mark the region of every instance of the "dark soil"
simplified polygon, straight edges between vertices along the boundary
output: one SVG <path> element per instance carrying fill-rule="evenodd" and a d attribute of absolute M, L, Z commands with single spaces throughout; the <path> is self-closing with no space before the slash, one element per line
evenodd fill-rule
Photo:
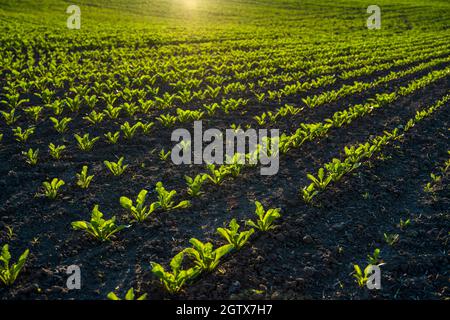
<path fill-rule="evenodd" d="M 5 232 L 0 233 L 0 242 L 9 242 L 14 259 L 27 247 L 31 252 L 26 267 L 12 288 L 0 288 L 0 299 L 104 299 L 107 293 L 116 289 L 122 293 L 132 286 L 139 291 L 148 292 L 150 299 L 170 298 L 150 272 L 150 261 L 166 264 L 174 255 L 187 246 L 191 237 L 219 244 L 215 230 L 235 217 L 240 221 L 253 217 L 254 200 L 282 208 L 283 217 L 277 230 L 272 233 L 255 236 L 249 245 L 227 259 L 216 272 L 202 276 L 177 298 L 198 299 L 266 298 L 275 299 L 361 299 L 365 298 L 440 299 L 448 296 L 448 242 L 449 187 L 444 188 L 432 198 L 423 192 L 423 186 L 448 155 L 449 111 L 448 106 L 412 130 L 403 143 L 386 151 L 384 160 L 374 161 L 322 195 L 314 206 L 307 206 L 299 200 L 298 191 L 306 182 L 306 173 L 315 172 L 321 164 L 340 155 L 345 145 L 360 142 L 399 125 L 420 109 L 431 104 L 448 91 L 450 79 L 446 78 L 427 87 L 343 128 L 331 131 L 328 137 L 303 146 L 281 158 L 279 175 L 263 178 L 257 170 L 248 169 L 235 181 L 227 181 L 222 187 L 208 186 L 206 193 L 193 201 L 193 206 L 188 209 L 156 214 L 146 222 L 122 231 L 112 242 L 100 243 L 71 228 L 71 221 L 89 219 L 92 207 L 97 203 L 107 218 L 116 215 L 120 223 L 129 223 L 129 218 L 119 204 L 120 195 L 134 198 L 142 188 L 151 190 L 149 197 L 155 199 L 154 187 L 157 181 L 163 181 L 167 189 L 177 189 L 179 199 L 187 198 L 183 174 L 193 175 L 205 170 L 196 166 L 176 166 L 158 159 L 157 153 L 163 147 L 171 147 L 170 130 L 157 127 L 150 137 L 140 137 L 114 147 L 98 141 L 91 153 L 78 152 L 72 137 L 73 132 L 90 132 L 97 136 L 113 130 L 110 124 L 86 129 L 81 118 L 74 119 L 70 132 L 62 137 L 56 134 L 48 121 L 39 125 L 31 147 L 41 147 L 41 156 L 38 165 L 32 169 L 26 165 L 20 153 L 26 148 L 17 143 L 1 146 L 0 153 L 0 218 L 0 231 L 6 226 L 12 227 L 16 236 L 10 241 Z M 304 121 L 318 121 L 354 103 L 359 103 L 384 90 L 388 92 L 431 70 L 426 70 L 365 93 L 341 99 L 335 103 L 309 110 L 278 125 L 281 131 L 292 129 Z M 375 248 L 380 248 L 385 264 L 382 268 L 382 291 L 359 290 L 351 275 L 354 263 L 362 265 Z M 67 181 L 59 198 L 52 202 L 39 194 L 42 183 L 55 177 Z M 82 290 L 66 290 L 66 267 L 75 264 L 82 268 Z M 103 160 L 114 160 L 123 155 L 130 166 L 124 176 L 112 177 L 103 165 Z M 75 174 L 88 164 L 90 173 L 95 175 L 93 183 L 86 192 L 75 187 Z M 67 145 L 66 156 L 60 161 L 53 161 L 47 156 L 46 147 L 50 142 Z M 252 111 L 247 114 L 233 113 L 221 119 L 219 129 L 233 122 L 251 123 Z M 391 247 L 383 241 L 383 233 L 399 233 L 400 241 Z M 402 217 L 413 221 L 404 231 L 396 227 Z M 218 118 L 207 122 L 207 126 L 218 126 Z M 4 130 L 4 141 L 13 138 Z M 257 111 L 273 109 L 272 105 Z M 435 66 L 437 71 L 445 66 Z"/>

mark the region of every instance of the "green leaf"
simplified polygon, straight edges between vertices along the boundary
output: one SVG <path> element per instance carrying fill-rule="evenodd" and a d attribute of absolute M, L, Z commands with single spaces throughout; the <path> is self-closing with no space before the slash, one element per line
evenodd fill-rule
<path fill-rule="evenodd" d="M 354 269 L 357 275 L 362 276 L 362 272 L 359 266 L 358 265 L 354 265 Z"/>
<path fill-rule="evenodd" d="M 222 258 L 222 257 L 228 253 L 232 250 L 234 246 L 232 244 L 229 244 L 222 246 L 218 248 L 215 250 L 216 258 L 217 260 Z"/>
<path fill-rule="evenodd" d="M 133 201 L 132 200 L 128 198 L 123 196 L 123 197 L 120 198 L 120 203 L 122 207 L 128 210 L 132 210 L 131 209 L 133 205 Z"/>
<path fill-rule="evenodd" d="M 184 254 L 185 253 L 181 252 L 177 254 L 171 259 L 170 266 L 173 272 L 176 273 L 181 269 L 182 264 L 184 256 Z"/>
<path fill-rule="evenodd" d="M 114 292 L 110 292 L 109 294 L 108 292 L 107 298 L 110 300 L 114 300 L 116 301 L 121 300 Z"/>
<path fill-rule="evenodd" d="M 134 300 L 135 296 L 133 287 L 132 289 L 131 287 L 126 294 L 125 296 L 125 300 Z"/>
<path fill-rule="evenodd" d="M 84 221 L 74 221 L 76 222 L 72 222 L 71 224 L 74 230 L 75 229 L 87 229 L 88 227 L 86 222 Z"/>
<path fill-rule="evenodd" d="M 142 205 L 145 201 L 148 191 L 146 190 L 141 190 L 137 198 L 137 203 L 138 205 Z"/>

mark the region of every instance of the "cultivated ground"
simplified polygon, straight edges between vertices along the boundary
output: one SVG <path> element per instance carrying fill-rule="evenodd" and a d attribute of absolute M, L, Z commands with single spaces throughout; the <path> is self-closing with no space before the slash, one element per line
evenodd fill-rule
<path fill-rule="evenodd" d="M 68 2 L 56 0 L 36 1 L 8 1 L 0 3 L 0 246 L 8 244 L 14 263 L 25 249 L 30 249 L 28 259 L 13 285 L 7 287 L 0 281 L 0 299 L 105 299 L 110 291 L 122 297 L 131 288 L 150 299 L 441 299 L 449 298 L 449 262 L 450 74 L 450 3 L 444 0 L 378 1 L 381 12 L 381 30 L 367 30 L 367 3 L 359 0 L 251 1 L 199 0 L 142 0 L 74 1 L 81 11 L 81 29 L 69 30 L 66 24 Z M 259 166 L 217 165 L 224 179 L 219 184 L 206 165 L 176 165 L 162 156 L 174 147 L 170 134 L 179 127 L 192 131 L 194 120 L 203 120 L 203 128 L 280 129 L 279 173 L 272 176 L 261 176 Z M 192 237 L 219 247 L 228 243 L 216 232 L 235 218 L 243 231 L 251 229 L 244 221 L 255 220 L 255 201 L 261 202 L 265 209 L 280 208 L 281 217 L 273 221 L 275 228 L 266 232 L 256 230 L 240 250 L 230 250 L 212 271 L 204 270 L 186 281 L 177 293 L 169 293 L 152 270 L 152 261 L 169 271 L 170 260 L 190 245 Z M 120 198 L 126 196 L 135 202 L 140 190 L 148 190 L 146 205 L 157 201 L 156 182 L 176 192 L 173 202 L 190 201 L 190 207 L 167 210 L 160 206 L 142 222 L 135 222 L 129 211 L 121 206 Z M 108 241 L 101 241 L 71 226 L 74 221 L 89 221 L 95 204 L 108 219 L 116 215 L 118 225 L 128 225 Z M 381 290 L 359 287 L 353 274 L 355 263 L 364 269 L 375 249 L 381 250 L 374 264 L 381 264 Z M 68 290 L 66 269 L 73 264 L 81 269 L 81 290 Z M 46 196 L 42 183 L 57 178 L 65 182 L 53 200 Z M 205 177 L 199 196 L 191 196 L 184 176 Z M 128 167 L 116 177 L 103 162 L 121 159 Z M 98 137 L 90 150 L 83 151 L 73 135 Z M 77 176 L 86 165 L 92 181 L 86 189 L 79 186 Z M 49 152 L 49 145 L 64 146 L 59 160 Z M 184 270 L 196 266 L 187 253 L 181 266 Z M 323 167 L 327 184 L 314 183 Z M 329 168 L 332 159 L 340 159 L 341 167 Z M 348 149 L 366 144 L 373 149 Z M 120 135 L 114 143 L 105 135 Z M 38 149 L 36 164 L 30 155 Z"/>

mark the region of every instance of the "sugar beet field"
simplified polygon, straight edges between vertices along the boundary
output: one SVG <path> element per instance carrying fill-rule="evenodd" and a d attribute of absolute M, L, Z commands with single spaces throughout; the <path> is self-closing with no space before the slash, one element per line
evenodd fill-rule
<path fill-rule="evenodd" d="M 193 299 L 217 300 L 246 299 L 449 299 L 450 57 L 450 2 L 441 0 L 377 1 L 374 5 L 362 0 L 233 0 L 169 0 L 27 1 L 5 0 L 0 5 L 0 300 Z M 229 136 L 265 132 L 267 137 L 258 136 L 258 143 L 224 156 L 230 143 Z M 174 132 L 190 133 L 192 140 L 174 138 Z M 217 162 L 205 161 L 208 152 Z M 262 174 L 271 165 L 274 172 Z"/>

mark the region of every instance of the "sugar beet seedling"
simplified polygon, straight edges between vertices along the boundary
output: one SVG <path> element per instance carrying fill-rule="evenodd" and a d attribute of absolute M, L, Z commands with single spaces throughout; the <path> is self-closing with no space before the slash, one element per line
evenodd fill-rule
<path fill-rule="evenodd" d="M 276 227 L 273 223 L 275 220 L 281 217 L 280 210 L 282 210 L 278 208 L 274 209 L 269 209 L 265 211 L 262 205 L 259 201 L 255 201 L 256 208 L 255 212 L 258 218 L 255 222 L 251 220 L 247 220 L 246 224 L 257 229 L 261 231 L 268 231 L 273 229 Z"/>
<path fill-rule="evenodd" d="M 0 265 L 0 281 L 4 283 L 7 286 L 11 286 L 16 280 L 21 271 L 25 264 L 29 254 L 29 250 L 27 248 L 21 255 L 16 263 L 10 265 L 11 256 L 8 244 L 5 244 L 2 248 L 0 258 L 0 262 L 4 265 Z"/>
<path fill-rule="evenodd" d="M 55 199 L 57 197 L 59 189 L 64 185 L 65 185 L 65 182 L 64 181 L 57 178 L 55 178 L 50 181 L 52 182 L 43 182 L 43 186 L 44 194 L 47 198 L 51 199 Z"/>
<path fill-rule="evenodd" d="M 156 203 L 158 207 L 165 211 L 173 210 L 177 209 L 186 208 L 190 206 L 191 205 L 190 201 L 186 200 L 182 201 L 177 204 L 172 200 L 175 196 L 177 192 L 175 190 L 167 191 L 164 187 L 161 181 L 156 184 L 156 190 L 158 197 L 158 201 L 154 203 Z"/>
<path fill-rule="evenodd" d="M 90 222 L 86 221 L 76 221 L 71 223 L 73 230 L 82 230 L 84 231 L 93 237 L 101 241 L 107 241 L 111 239 L 116 233 L 124 229 L 130 227 L 126 225 L 117 225 L 115 216 L 107 220 L 103 219 L 103 214 L 98 210 L 99 206 L 95 205 L 94 209 L 92 211 L 91 218 Z"/>
<path fill-rule="evenodd" d="M 230 252 L 233 247 L 232 243 L 220 247 L 216 249 L 213 249 L 213 245 L 210 243 L 203 243 L 197 239 L 193 238 L 189 241 L 192 245 L 192 248 L 185 248 L 184 252 L 193 259 L 196 266 L 205 271 L 211 271 L 215 269 L 219 263 L 221 258 L 225 255 Z"/>
<path fill-rule="evenodd" d="M 104 161 L 104 163 L 105 165 L 114 176 L 118 176 L 122 175 L 129 165 L 123 165 L 124 157 L 122 157 L 116 162 Z"/>
<path fill-rule="evenodd" d="M 94 175 L 88 175 L 88 167 L 84 165 L 81 172 L 76 174 L 77 180 L 77 186 L 78 186 L 82 189 L 87 189 L 92 181 L 92 180 L 94 177 Z"/>
<path fill-rule="evenodd" d="M 124 196 L 120 198 L 120 202 L 121 206 L 127 210 L 134 218 L 137 222 L 142 222 L 148 218 L 160 205 L 156 202 L 152 203 L 147 207 L 145 204 L 146 198 L 148 191 L 146 190 L 141 190 L 136 200 L 135 206 L 132 200 Z"/>
<path fill-rule="evenodd" d="M 137 298 L 134 291 L 134 288 L 130 288 L 127 292 L 124 298 L 124 299 L 119 298 L 114 292 L 110 292 L 107 296 L 108 299 L 117 301 L 120 300 L 129 300 L 127 301 L 136 300 L 146 300 L 147 296 L 147 294 L 143 294 Z"/>
<path fill-rule="evenodd" d="M 184 252 L 180 252 L 171 259 L 170 267 L 173 272 L 165 271 L 164 267 L 157 263 L 153 262 L 151 264 L 152 269 L 152 273 L 160 280 L 164 287 L 169 293 L 174 294 L 178 293 L 186 282 L 192 280 L 199 275 L 200 269 L 197 267 L 186 269 L 182 269 L 182 264 L 184 257 Z"/>
<path fill-rule="evenodd" d="M 237 250 L 241 249 L 248 241 L 250 237 L 254 232 L 253 228 L 247 231 L 238 232 L 240 227 L 238 223 L 237 225 L 236 219 L 232 219 L 229 224 L 229 228 L 217 228 L 217 232 L 230 244 Z"/>

